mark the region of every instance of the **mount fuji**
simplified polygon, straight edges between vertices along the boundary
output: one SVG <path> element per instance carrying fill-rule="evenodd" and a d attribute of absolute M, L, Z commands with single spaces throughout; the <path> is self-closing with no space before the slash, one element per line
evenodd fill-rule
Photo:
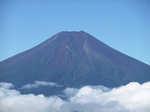
<path fill-rule="evenodd" d="M 104 43 L 97 39 L 91 35 L 83 31 L 78 32 L 74 31 L 70 32 L 65 31 L 58 33 L 53 36 L 47 40 L 36 46 L 28 50 L 18 54 L 5 60 L 0 63 L 0 82 L 5 82 L 12 83 L 15 87 L 17 89 L 23 93 L 30 93 L 39 94 L 41 93 L 45 95 L 52 95 L 60 93 L 64 88 L 69 87 L 81 87 L 87 85 L 103 85 L 110 88 L 119 86 L 127 84 L 135 81 L 141 83 L 143 83 L 150 80 L 150 66 L 141 62 L 118 51 L 110 47 Z M 40 83 L 44 85 L 43 81 L 46 82 L 51 82 L 48 84 L 53 86 L 42 86 L 36 87 L 29 89 L 25 89 L 25 85 L 34 84 L 35 82 L 39 84 Z"/>

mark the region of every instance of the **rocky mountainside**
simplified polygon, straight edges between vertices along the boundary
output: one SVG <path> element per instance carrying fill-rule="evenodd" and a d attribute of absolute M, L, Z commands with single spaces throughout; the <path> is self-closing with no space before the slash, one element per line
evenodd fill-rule
<path fill-rule="evenodd" d="M 75 31 L 71 32 L 61 32 L 53 36 L 47 40 L 31 49 L 16 55 L 1 62 L 0 63 L 0 82 L 9 82 L 15 85 L 16 88 L 20 88 L 24 85 L 34 83 L 34 81 L 44 81 L 53 82 L 63 86 L 61 88 L 51 87 L 50 88 L 46 87 L 42 87 L 41 89 L 27 90 L 21 90 L 25 93 L 31 92 L 40 93 L 39 91 L 50 90 L 49 92 L 45 92 L 46 95 L 53 94 L 62 89 L 66 87 L 80 87 L 86 85 L 103 85 L 107 87 L 115 87 L 126 84 L 132 81 L 136 81 L 140 83 L 143 83 L 150 80 L 150 66 L 143 63 L 135 59 L 115 50 L 97 39 L 89 34 L 82 31 L 78 32 Z"/>

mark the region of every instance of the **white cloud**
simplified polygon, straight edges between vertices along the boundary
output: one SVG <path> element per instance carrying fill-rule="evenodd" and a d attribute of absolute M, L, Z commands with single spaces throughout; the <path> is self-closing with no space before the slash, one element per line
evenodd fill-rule
<path fill-rule="evenodd" d="M 62 86 L 52 82 L 39 81 L 35 81 L 35 83 L 33 84 L 29 84 L 22 86 L 21 90 L 22 89 L 26 89 L 37 88 L 40 86 L 53 86 L 60 87 Z"/>
<path fill-rule="evenodd" d="M 10 88 L 14 87 L 11 83 L 1 82 L 0 83 L 0 87 L 6 88 Z"/>
<path fill-rule="evenodd" d="M 69 99 L 71 103 L 79 104 L 84 106 L 87 105 L 88 110 L 86 111 L 92 111 L 92 107 L 88 104 L 94 105 L 95 103 L 95 106 L 100 105 L 96 108 L 100 111 L 107 112 L 111 111 L 120 112 L 126 111 L 124 112 L 149 112 L 150 110 L 150 105 L 149 107 L 150 101 L 150 82 L 145 83 L 141 85 L 139 83 L 133 82 L 126 85 L 127 86 L 122 86 L 118 88 L 115 88 L 111 90 L 107 91 L 103 91 L 101 88 L 95 87 L 86 86 L 80 89 L 79 90 L 76 94 Z M 83 109 L 82 111 L 84 111 Z M 97 112 L 96 110 L 95 112 Z"/>
<path fill-rule="evenodd" d="M 56 96 L 50 97 L 46 97 L 41 94 L 42 95 L 37 95 L 31 94 L 23 95 L 19 92 L 18 91 L 6 88 L 0 87 L 0 112 L 52 112 L 59 111 L 60 108 L 59 107 L 65 103 L 63 100 Z"/>
<path fill-rule="evenodd" d="M 1 87 L 0 88 L 0 111 L 5 112 L 30 112 L 28 111 L 37 112 L 111 112 L 150 112 L 150 105 L 149 107 L 150 101 L 150 82 L 147 82 L 143 84 L 141 84 L 134 82 L 132 82 L 128 84 L 127 85 L 116 88 L 114 88 L 110 89 L 103 86 L 85 86 L 79 89 L 75 88 L 65 88 L 64 92 L 68 99 L 67 100 L 63 100 L 58 97 L 59 96 L 54 96 L 46 97 L 42 95 L 37 95 L 31 94 L 23 95 L 19 92 L 15 90 L 7 88 L 9 87 L 4 84 L 5 83 L 1 84 L 0 82 Z M 7 84 L 10 85 L 12 84 Z M 11 87 L 13 86 L 8 86 Z"/>

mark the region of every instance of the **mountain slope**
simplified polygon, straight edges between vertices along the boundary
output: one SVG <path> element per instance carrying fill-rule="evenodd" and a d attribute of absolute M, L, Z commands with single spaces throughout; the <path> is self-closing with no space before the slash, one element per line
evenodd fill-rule
<path fill-rule="evenodd" d="M 14 84 L 18 88 L 19 88 L 26 84 L 33 83 L 37 80 L 41 81 L 45 81 L 54 82 L 65 87 L 79 87 L 85 85 L 103 85 L 109 87 L 114 87 L 122 85 L 132 81 L 136 81 L 142 83 L 150 80 L 150 66 L 147 65 L 115 50 L 103 43 L 87 33 L 82 31 L 78 32 L 61 32 L 53 36 L 44 42 L 38 45 L 33 48 L 21 53 L 14 56 L 1 62 L 0 63 L 0 82 L 10 82 Z M 42 91 L 46 89 L 42 88 Z"/>

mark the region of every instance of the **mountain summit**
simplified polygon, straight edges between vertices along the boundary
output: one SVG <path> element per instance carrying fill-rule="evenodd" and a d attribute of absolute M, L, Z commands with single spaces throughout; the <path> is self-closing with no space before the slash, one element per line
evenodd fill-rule
<path fill-rule="evenodd" d="M 47 81 L 56 83 L 65 87 L 80 87 L 86 85 L 103 85 L 107 87 L 115 87 L 126 84 L 132 81 L 136 81 L 140 83 L 143 83 L 150 80 L 150 66 L 143 63 L 122 53 L 115 50 L 84 31 L 78 32 L 75 31 L 71 32 L 61 32 L 53 36 L 47 40 L 31 49 L 16 55 L 10 58 L 0 62 L 0 82 L 10 82 L 14 84 L 18 89 L 24 85 L 34 83 L 34 81 Z"/>

